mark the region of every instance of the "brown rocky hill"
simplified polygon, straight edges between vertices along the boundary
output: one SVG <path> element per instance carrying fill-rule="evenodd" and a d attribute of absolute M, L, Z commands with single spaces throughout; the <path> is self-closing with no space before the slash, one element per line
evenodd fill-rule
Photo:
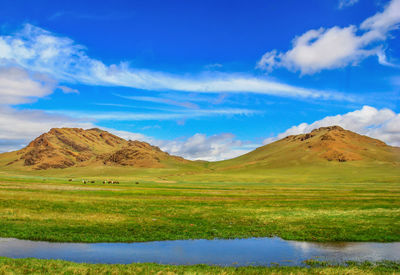
<path fill-rule="evenodd" d="M 105 131 L 95 128 L 86 130 L 77 128 L 53 128 L 48 132 L 43 134 L 35 139 L 26 147 L 18 151 L 2 154 L 8 159 L 7 166 L 23 166 L 38 170 L 53 168 L 65 168 L 73 166 L 106 165 L 116 165 L 153 168 L 161 167 L 165 166 L 163 162 L 176 162 L 183 163 L 188 161 L 180 157 L 172 156 L 156 147 L 145 142 L 135 141 L 128 141 Z"/>
<path fill-rule="evenodd" d="M 251 152 L 233 159 L 216 163 L 216 167 L 228 167 L 235 168 L 249 166 L 272 167 L 281 167 L 297 165 L 301 165 L 337 163 L 355 163 L 359 164 L 384 163 L 393 164 L 400 167 L 400 148 L 387 145 L 382 141 L 358 134 L 344 129 L 338 126 L 331 126 L 316 129 L 307 134 L 293 135 L 289 136 L 277 141 L 258 148 Z"/>

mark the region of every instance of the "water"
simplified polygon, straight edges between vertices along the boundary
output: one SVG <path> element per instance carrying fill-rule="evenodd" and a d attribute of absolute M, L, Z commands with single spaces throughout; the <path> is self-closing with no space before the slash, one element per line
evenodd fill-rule
<path fill-rule="evenodd" d="M 10 238 L 0 238 L 0 256 L 15 258 L 33 257 L 43 259 L 61 259 L 75 262 L 121 264 L 151 262 L 163 264 L 177 264 L 181 265 L 204 264 L 226 266 L 269 265 L 276 263 L 289 266 L 302 265 L 302 261 L 309 259 L 315 259 L 338 263 L 350 260 L 357 261 L 374 261 L 387 260 L 400 261 L 400 242 L 390 243 L 358 242 L 345 242 L 323 243 L 296 241 L 286 241 L 279 238 L 259 238 L 224 240 L 192 240 L 162 241 L 138 243 L 58 243 L 21 240 Z"/>

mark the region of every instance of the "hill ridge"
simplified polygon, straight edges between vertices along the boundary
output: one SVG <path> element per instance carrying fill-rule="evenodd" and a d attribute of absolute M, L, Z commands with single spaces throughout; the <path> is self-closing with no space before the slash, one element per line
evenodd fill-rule
<path fill-rule="evenodd" d="M 337 125 L 322 127 L 315 129 L 308 133 L 287 136 L 281 139 L 263 146 L 259 147 L 248 153 L 232 159 L 218 162 L 216 166 L 224 169 L 235 168 L 241 168 L 250 166 L 271 167 L 282 167 L 296 165 L 305 165 L 341 162 L 361 162 L 365 163 L 382 162 L 400 164 L 400 148 L 387 145 L 382 141 L 347 130 Z"/>
<path fill-rule="evenodd" d="M 24 148 L 14 152 L 0 154 L 0 162 L 9 166 L 17 166 L 37 170 L 43 170 L 51 168 L 65 168 L 75 166 L 123 166 L 151 168 L 176 167 L 183 163 L 195 163 L 180 157 L 170 155 L 159 148 L 148 143 L 140 141 L 126 140 L 113 134 L 98 128 L 85 129 L 79 128 L 53 128 L 37 137 Z M 297 135 L 291 135 L 266 145 L 259 147 L 248 153 L 232 159 L 210 163 L 210 168 L 217 169 L 232 169 L 256 166 L 267 168 L 334 163 L 352 162 L 368 164 L 377 163 L 387 163 L 393 165 L 400 166 L 400 148 L 388 145 L 380 140 L 361 135 L 333 124 L 333 126 L 315 128 L 311 132 Z"/>
<path fill-rule="evenodd" d="M 157 147 L 145 142 L 126 140 L 108 132 L 97 128 L 86 129 L 78 128 L 52 128 L 48 132 L 44 133 L 33 140 L 24 148 L 15 152 L 18 157 L 7 163 L 7 165 L 14 165 L 18 163 L 36 170 L 43 170 L 51 168 L 65 168 L 73 166 L 106 165 L 117 165 L 137 167 L 158 168 L 164 167 L 163 161 L 189 162 L 180 157 L 170 155 Z"/>

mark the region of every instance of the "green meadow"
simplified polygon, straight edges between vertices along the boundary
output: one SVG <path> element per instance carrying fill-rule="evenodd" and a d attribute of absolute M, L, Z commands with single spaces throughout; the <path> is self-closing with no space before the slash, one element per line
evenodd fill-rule
<path fill-rule="evenodd" d="M 0 274 L 5 274 L 9 275 L 16 274 L 93 274 L 155 274 L 160 275 L 169 274 L 222 274 L 226 275 L 233 274 L 321 274 L 331 275 L 336 274 L 398 274 L 400 271 L 400 264 L 395 262 L 363 263 L 349 263 L 346 265 L 336 265 L 320 264 L 303 267 L 285 267 L 281 266 L 263 267 L 259 266 L 241 267 L 223 267 L 202 265 L 186 266 L 161 265 L 155 264 L 130 264 L 126 265 L 108 264 L 81 264 L 58 260 L 20 259 L 12 259 L 0 257 Z"/>
<path fill-rule="evenodd" d="M 245 170 L 216 170 L 206 162 L 194 165 L 171 169 L 136 169 L 120 167 L 83 167 L 42 171 L 20 171 L 4 170 L 0 172 L 0 236 L 24 239 L 70 242 L 126 242 L 186 239 L 238 238 L 276 236 L 291 240 L 332 241 L 378 241 L 383 242 L 400 241 L 400 173 L 398 168 L 376 165 L 372 168 L 343 164 L 340 171 L 333 166 L 298 167 L 281 169 L 264 169 L 257 167 Z M 103 179 L 118 180 L 121 184 L 102 184 Z M 82 184 L 82 179 L 92 180 L 96 183 Z"/>

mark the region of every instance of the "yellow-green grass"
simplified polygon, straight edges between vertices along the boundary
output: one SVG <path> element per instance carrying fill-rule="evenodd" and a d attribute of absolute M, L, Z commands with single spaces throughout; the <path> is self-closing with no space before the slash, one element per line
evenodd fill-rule
<path fill-rule="evenodd" d="M 400 264 L 395 262 L 363 263 L 350 263 L 347 265 L 327 265 L 323 264 L 319 266 L 305 267 L 285 267 L 281 266 L 263 267 L 223 267 L 202 265 L 186 266 L 179 266 L 152 264 L 130 264 L 126 265 L 108 264 L 83 264 L 57 260 L 21 259 L 12 259 L 0 257 L 0 274 L 5 274 L 9 275 L 14 274 L 97 274 L 172 274 L 222 274 L 226 275 L 231 274 L 328 274 L 398 274 L 400 271 Z"/>
<path fill-rule="evenodd" d="M 132 169 L 120 167 L 87 167 L 24 172 L 4 170 L 0 172 L 0 236 L 37 240 L 80 242 L 121 242 L 210 238 L 233 238 L 279 236 L 285 239 L 325 241 L 400 241 L 400 176 L 398 170 L 384 165 L 371 168 L 346 164 L 337 169 L 331 166 L 297 167 L 285 169 L 266 169 L 256 168 L 245 172 L 240 170 L 214 171 L 204 162 L 200 171 L 186 166 L 173 169 Z M 119 185 L 101 184 L 102 179 L 119 180 Z M 81 179 L 96 180 L 95 184 L 82 184 Z M 75 181 L 69 182 L 69 177 Z"/>

